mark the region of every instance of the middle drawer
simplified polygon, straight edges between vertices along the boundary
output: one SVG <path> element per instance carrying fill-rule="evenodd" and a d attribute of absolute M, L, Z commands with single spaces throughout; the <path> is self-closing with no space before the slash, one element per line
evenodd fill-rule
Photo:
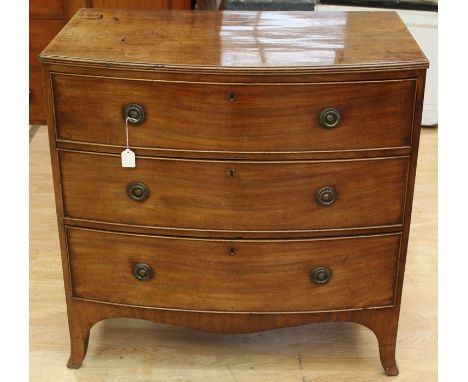
<path fill-rule="evenodd" d="M 409 162 L 407 157 L 399 157 L 361 160 L 258 162 L 192 160 L 138 157 L 136 168 L 122 168 L 119 155 L 59 150 L 64 203 L 64 212 L 66 217 L 144 226 L 208 230 L 257 231 L 320 230 L 339 228 L 359 228 L 402 224 L 406 191 L 406 178 Z"/>

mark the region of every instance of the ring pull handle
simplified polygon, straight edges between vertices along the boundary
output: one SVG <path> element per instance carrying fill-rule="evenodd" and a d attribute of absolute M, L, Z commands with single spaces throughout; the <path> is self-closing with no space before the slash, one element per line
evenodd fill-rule
<path fill-rule="evenodd" d="M 124 108 L 123 115 L 124 120 L 128 119 L 128 123 L 132 125 L 139 125 L 144 123 L 145 121 L 145 113 L 143 108 L 141 105 L 134 103 L 130 103 Z"/>

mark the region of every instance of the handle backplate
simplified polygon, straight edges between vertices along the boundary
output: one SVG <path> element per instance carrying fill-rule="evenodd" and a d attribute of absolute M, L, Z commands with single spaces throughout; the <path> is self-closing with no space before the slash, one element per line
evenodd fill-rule
<path fill-rule="evenodd" d="M 339 111 L 335 108 L 330 107 L 323 110 L 320 115 L 320 123 L 323 128 L 333 128 L 337 126 L 340 122 L 341 120 L 341 115 Z"/>
<path fill-rule="evenodd" d="M 328 186 L 326 186 L 317 191 L 316 196 L 316 200 L 319 205 L 326 207 L 331 206 L 336 200 L 337 194 L 336 190 L 332 187 Z"/>
<path fill-rule="evenodd" d="M 136 279 L 140 281 L 149 281 L 153 276 L 153 270 L 151 266 L 147 264 L 141 263 L 139 263 L 134 265 L 133 270 L 133 274 Z"/>
<path fill-rule="evenodd" d="M 137 181 L 139 182 L 134 182 L 129 184 L 127 187 L 127 194 L 129 198 L 135 201 L 142 202 L 146 200 L 148 198 L 149 194 L 149 190 L 147 186 L 142 182 Z"/>
<path fill-rule="evenodd" d="M 124 120 L 129 117 L 128 124 L 135 125 L 139 125 L 144 123 L 146 118 L 144 110 L 142 106 L 138 104 L 134 103 L 130 103 L 124 108 L 123 112 L 123 116 Z"/>
<path fill-rule="evenodd" d="M 316 267 L 318 268 L 313 269 L 310 275 L 311 281 L 317 285 L 321 285 L 325 284 L 329 282 L 331 278 L 331 271 L 328 267 L 322 266 Z"/>

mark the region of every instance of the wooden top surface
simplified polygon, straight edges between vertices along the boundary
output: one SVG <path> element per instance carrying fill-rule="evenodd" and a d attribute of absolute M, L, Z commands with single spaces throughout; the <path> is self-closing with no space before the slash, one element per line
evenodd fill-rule
<path fill-rule="evenodd" d="M 42 62 L 67 63 L 96 66 L 156 69 L 263 70 L 340 70 L 427 68 L 428 61 L 397 14 L 393 12 L 283 12 L 217 11 L 144 11 L 81 9 L 41 54 Z"/>

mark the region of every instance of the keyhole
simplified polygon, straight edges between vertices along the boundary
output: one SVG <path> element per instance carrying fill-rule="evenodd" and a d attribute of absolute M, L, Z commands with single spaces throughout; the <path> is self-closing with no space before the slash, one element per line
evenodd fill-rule
<path fill-rule="evenodd" d="M 235 248 L 231 247 L 229 250 L 229 255 L 231 256 L 235 256 Z"/>
<path fill-rule="evenodd" d="M 228 174 L 230 177 L 234 177 L 235 175 L 235 170 L 231 168 L 231 169 L 228 170 Z"/>
<path fill-rule="evenodd" d="M 234 92 L 230 92 L 228 97 L 229 101 L 234 102 L 236 98 L 236 94 Z"/>

